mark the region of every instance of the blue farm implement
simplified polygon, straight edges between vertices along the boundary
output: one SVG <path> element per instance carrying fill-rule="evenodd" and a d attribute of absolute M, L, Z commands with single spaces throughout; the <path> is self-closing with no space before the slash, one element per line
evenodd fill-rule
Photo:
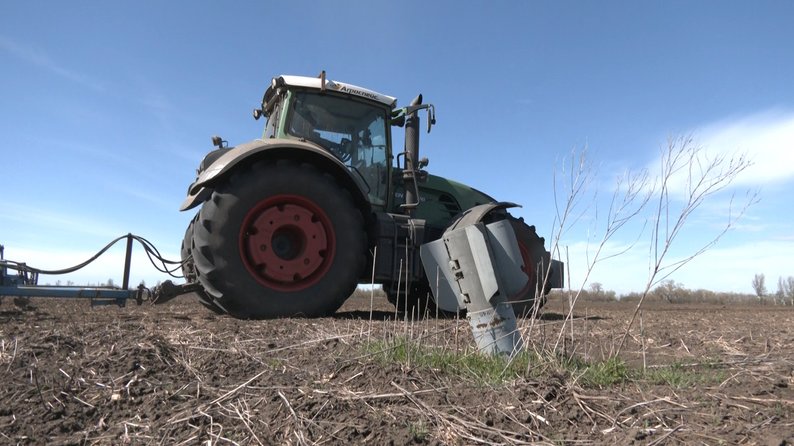
<path fill-rule="evenodd" d="M 175 296 L 177 292 L 190 292 L 188 288 L 173 286 L 169 280 L 153 292 L 141 285 L 133 289 L 129 289 L 129 280 L 133 242 L 137 241 L 144 249 L 153 265 L 160 271 L 171 275 L 181 267 L 181 263 L 164 259 L 152 244 L 144 238 L 131 234 L 127 234 L 112 241 L 91 258 L 82 263 L 69 268 L 57 270 L 45 270 L 29 266 L 25 263 L 4 259 L 4 247 L 0 244 L 0 297 L 7 296 L 23 299 L 34 297 L 67 298 L 89 298 L 92 305 L 101 305 L 116 304 L 123 307 L 129 299 L 140 305 L 145 299 L 159 303 Z M 121 287 L 107 286 L 60 286 L 38 285 L 39 275 L 60 275 L 74 272 L 92 263 L 112 246 L 122 240 L 126 240 L 125 260 Z"/>

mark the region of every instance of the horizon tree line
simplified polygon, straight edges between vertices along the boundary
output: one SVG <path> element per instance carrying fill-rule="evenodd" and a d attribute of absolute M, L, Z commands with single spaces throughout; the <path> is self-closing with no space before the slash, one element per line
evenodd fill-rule
<path fill-rule="evenodd" d="M 789 276 L 785 278 L 781 276 L 778 279 L 776 292 L 772 294 L 767 291 L 765 275 L 762 273 L 756 273 L 753 278 L 752 283 L 753 290 L 758 299 L 761 300 L 765 297 L 772 297 L 775 303 L 794 305 L 794 276 Z"/>

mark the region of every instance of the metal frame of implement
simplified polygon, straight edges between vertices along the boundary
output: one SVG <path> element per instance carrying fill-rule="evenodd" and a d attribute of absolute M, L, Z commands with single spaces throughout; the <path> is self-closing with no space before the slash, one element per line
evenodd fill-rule
<path fill-rule="evenodd" d="M 138 305 L 141 305 L 148 290 L 142 285 L 135 289 L 129 289 L 129 281 L 132 247 L 132 243 L 136 236 L 128 234 L 112 242 L 92 259 L 80 266 L 84 266 L 92 261 L 113 244 L 121 239 L 126 238 L 126 248 L 122 287 L 60 286 L 37 285 L 40 270 L 29 267 L 24 263 L 4 260 L 4 247 L 0 244 L 0 297 L 6 296 L 24 298 L 34 297 L 55 298 L 89 298 L 92 306 L 116 304 L 121 307 L 126 305 L 127 300 L 134 299 Z M 9 273 L 10 270 L 15 270 L 16 274 Z M 80 268 L 71 268 L 68 270 L 75 270 Z"/>

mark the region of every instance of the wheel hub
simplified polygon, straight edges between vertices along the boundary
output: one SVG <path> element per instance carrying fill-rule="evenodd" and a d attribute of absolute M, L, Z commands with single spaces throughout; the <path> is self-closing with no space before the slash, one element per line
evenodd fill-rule
<path fill-rule="evenodd" d="M 272 288 L 284 291 L 296 291 L 312 285 L 325 275 L 332 261 L 334 250 L 334 241 L 333 230 L 330 221 L 322 209 L 312 201 L 300 196 L 279 195 L 264 200 L 252 208 L 244 220 L 241 228 L 240 237 L 241 256 L 248 271 L 260 282 Z"/>
<path fill-rule="evenodd" d="M 304 252 L 306 243 L 305 236 L 301 228 L 293 226 L 285 226 L 275 231 L 272 236 L 271 243 L 271 247 L 275 255 L 279 258 L 285 260 L 293 260 Z"/>

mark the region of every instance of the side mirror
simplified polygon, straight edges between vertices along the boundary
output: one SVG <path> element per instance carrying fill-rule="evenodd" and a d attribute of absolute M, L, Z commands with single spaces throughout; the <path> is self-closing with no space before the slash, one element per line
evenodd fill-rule
<path fill-rule="evenodd" d="M 254 109 L 253 112 L 253 116 L 255 120 L 259 120 L 262 115 L 262 113 L 261 109 Z"/>
<path fill-rule="evenodd" d="M 431 104 L 429 104 L 427 110 L 427 133 L 430 133 L 432 126 L 436 124 L 435 111 L 435 107 Z"/>

